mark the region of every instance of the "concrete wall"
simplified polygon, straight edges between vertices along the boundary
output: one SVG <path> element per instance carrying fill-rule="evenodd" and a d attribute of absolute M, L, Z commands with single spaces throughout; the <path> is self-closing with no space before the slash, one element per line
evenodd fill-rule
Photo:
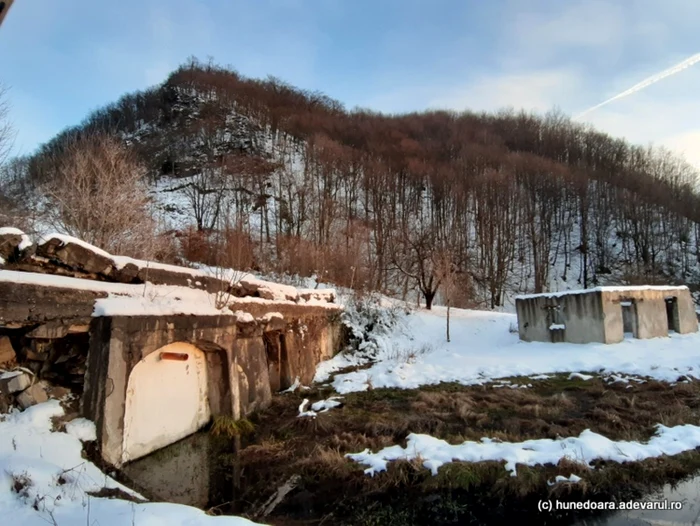
<path fill-rule="evenodd" d="M 232 316 L 191 316 L 94 318 L 90 327 L 90 345 L 82 406 L 82 414 L 96 422 L 103 459 L 117 466 L 177 440 L 197 430 L 213 415 L 227 415 L 239 419 L 270 404 L 273 392 L 289 387 L 298 377 L 304 385 L 312 382 L 317 363 L 332 356 L 339 349 L 341 335 L 337 316 L 325 309 L 310 309 L 313 315 L 291 318 L 292 312 L 254 319 Z M 177 343 L 176 352 L 183 352 L 193 357 L 187 362 L 162 363 L 158 359 L 159 353 L 173 348 L 168 346 Z M 185 373 L 181 366 L 188 363 L 195 369 Z M 163 422 L 158 422 L 157 415 L 162 415 Z M 130 420 L 134 411 L 136 423 Z M 305 308 L 294 306 L 303 312 Z"/>
<path fill-rule="evenodd" d="M 516 303 L 520 339 L 524 341 L 538 341 L 551 342 L 562 341 L 574 343 L 605 342 L 605 334 L 603 326 L 604 315 L 599 292 L 593 291 L 585 294 L 553 296 L 540 296 L 528 298 L 517 298 Z M 564 329 L 549 329 L 553 325 L 563 325 Z"/>
<path fill-rule="evenodd" d="M 698 322 L 692 298 L 686 288 L 648 289 L 622 289 L 618 290 L 596 290 L 575 294 L 559 294 L 534 296 L 516 299 L 520 339 L 527 341 L 532 341 L 584 343 L 594 342 L 615 343 L 622 341 L 624 337 L 624 323 L 621 302 L 629 301 L 633 303 L 635 338 L 650 338 L 668 335 L 668 320 L 666 308 L 666 298 L 676 297 L 678 333 L 697 332 Z M 553 323 L 566 326 L 563 330 L 549 330 Z"/>
<path fill-rule="evenodd" d="M 636 337 L 642 339 L 668 336 L 669 329 L 666 305 L 666 298 L 676 298 L 678 333 L 686 333 L 697 332 L 698 324 L 693 301 L 688 290 L 684 288 L 660 290 L 650 289 L 646 290 L 610 291 L 602 291 L 604 309 L 606 313 L 606 343 L 615 343 L 623 340 L 623 320 L 621 302 L 632 301 L 636 310 Z"/>
<path fill-rule="evenodd" d="M 91 334 L 84 393 L 82 401 L 82 413 L 96 423 L 103 458 L 112 465 L 120 466 L 125 460 L 123 447 L 124 441 L 127 389 L 130 375 L 139 362 L 169 344 L 175 342 L 191 342 L 205 353 L 219 355 L 211 358 L 205 357 L 208 364 L 230 363 L 236 331 L 232 316 L 199 317 L 195 316 L 172 316 L 168 317 L 129 317 L 95 318 L 91 325 Z M 215 408 L 219 414 L 235 414 L 231 403 L 233 388 L 237 391 L 237 377 L 233 382 L 229 379 L 228 368 L 209 369 L 208 393 L 210 408 Z M 155 376 L 151 381 L 157 385 L 160 379 Z M 169 412 L 177 412 L 178 408 L 173 406 Z M 163 418 L 171 418 L 168 412 Z"/>
<path fill-rule="evenodd" d="M 133 488 L 151 500 L 171 502 L 202 508 L 206 508 L 210 501 L 212 474 L 217 465 L 212 465 L 211 438 L 208 433 L 197 433 L 188 438 L 144 458 L 128 464 L 121 471 L 128 479 L 129 487 Z"/>

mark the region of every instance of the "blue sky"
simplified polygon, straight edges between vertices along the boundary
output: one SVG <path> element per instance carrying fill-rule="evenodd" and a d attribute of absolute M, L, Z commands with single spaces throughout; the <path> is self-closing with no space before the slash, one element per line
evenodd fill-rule
<path fill-rule="evenodd" d="M 700 17 L 699 0 L 373 0 L 119 0 L 20 0 L 13 5 L 0 31 L 0 81 L 11 88 L 12 117 L 18 133 L 16 153 L 27 153 L 65 127 L 80 122 L 90 111 L 128 92 L 161 83 L 172 69 L 192 55 L 235 67 L 240 73 L 255 77 L 273 75 L 300 87 L 322 91 L 349 107 L 362 106 L 391 113 L 434 108 L 492 110 L 509 106 L 544 112 L 555 106 L 573 115 L 700 51 L 696 25 Z M 586 116 L 586 120 L 606 131 L 645 144 L 651 141 L 673 149 L 700 165 L 700 64 Z"/>

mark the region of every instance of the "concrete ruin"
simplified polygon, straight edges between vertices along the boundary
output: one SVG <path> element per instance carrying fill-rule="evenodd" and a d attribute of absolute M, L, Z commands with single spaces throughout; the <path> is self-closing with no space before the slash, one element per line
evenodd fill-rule
<path fill-rule="evenodd" d="M 217 416 L 240 419 L 270 404 L 273 394 L 296 383 L 311 384 L 317 363 L 333 356 L 341 346 L 340 306 L 336 304 L 334 290 L 304 290 L 259 280 L 249 276 L 225 277 L 198 270 L 116 257 L 67 236 L 51 236 L 34 244 L 15 229 L 0 229 L 0 337 L 7 355 L 8 341 L 15 353 L 14 359 L 40 378 L 81 392 L 80 414 L 95 422 L 101 454 L 105 462 L 118 467 L 173 443 L 201 429 Z"/>
<path fill-rule="evenodd" d="M 690 333 L 698 331 L 698 322 L 693 301 L 688 288 L 684 286 L 629 286 L 625 287 L 600 287 L 583 290 L 520 296 L 516 298 L 519 335 L 522 341 L 585 343 L 595 342 L 609 344 L 617 343 L 628 337 L 644 339 L 667 336 L 671 333 Z"/>

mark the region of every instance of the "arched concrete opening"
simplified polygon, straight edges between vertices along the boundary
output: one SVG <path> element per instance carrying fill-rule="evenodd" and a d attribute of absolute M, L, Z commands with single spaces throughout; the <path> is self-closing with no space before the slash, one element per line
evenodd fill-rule
<path fill-rule="evenodd" d="M 203 351 L 189 343 L 177 342 L 165 346 L 149 354 L 135 365 L 128 379 L 125 404 L 122 462 L 127 462 L 144 456 L 158 449 L 173 443 L 195 432 L 209 422 L 211 415 L 208 392 L 208 379 L 207 360 Z"/>

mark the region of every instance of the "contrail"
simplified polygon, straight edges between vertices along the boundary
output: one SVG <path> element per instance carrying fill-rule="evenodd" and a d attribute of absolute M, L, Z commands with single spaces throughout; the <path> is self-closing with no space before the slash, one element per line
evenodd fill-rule
<path fill-rule="evenodd" d="M 648 78 L 644 80 L 625 91 L 607 100 L 588 109 L 577 115 L 574 119 L 577 119 L 616 100 L 623 98 L 639 91 L 665 78 L 675 74 L 687 68 L 692 66 L 700 61 L 700 52 L 686 59 L 680 63 Z"/>

